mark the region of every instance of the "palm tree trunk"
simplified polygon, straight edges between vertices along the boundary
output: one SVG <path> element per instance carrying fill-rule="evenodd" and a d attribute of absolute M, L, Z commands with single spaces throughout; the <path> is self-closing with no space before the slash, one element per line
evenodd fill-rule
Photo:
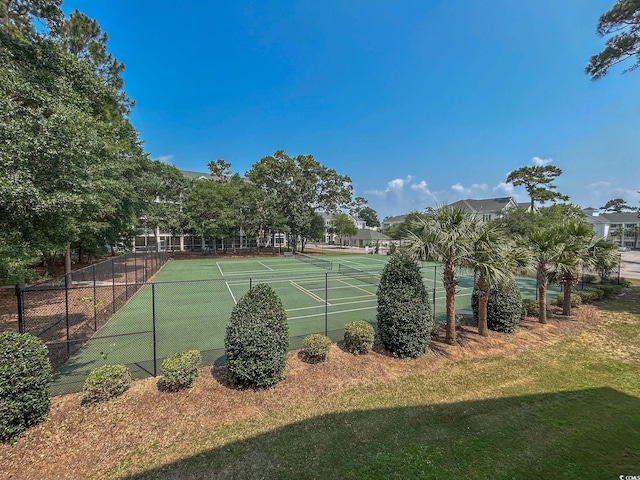
<path fill-rule="evenodd" d="M 448 262 L 445 266 L 443 274 L 443 281 L 446 293 L 446 329 L 445 342 L 450 345 L 454 345 L 456 342 L 456 331 L 455 308 L 455 292 L 457 284 L 455 269 L 455 267 Z"/>
<path fill-rule="evenodd" d="M 563 287 L 563 310 L 562 314 L 567 316 L 571 316 L 571 287 L 573 282 L 573 278 L 572 273 L 568 272 L 563 275 L 562 279 Z"/>
<path fill-rule="evenodd" d="M 539 302 L 539 323 L 546 324 L 547 322 L 547 307 L 546 294 L 548 279 L 546 269 L 543 265 L 539 265 L 537 269 L 538 296 Z"/>
<path fill-rule="evenodd" d="M 489 334 L 487 320 L 487 313 L 488 299 L 490 291 L 490 286 L 486 279 L 481 275 L 478 280 L 477 286 L 478 290 L 478 334 L 487 337 Z"/>

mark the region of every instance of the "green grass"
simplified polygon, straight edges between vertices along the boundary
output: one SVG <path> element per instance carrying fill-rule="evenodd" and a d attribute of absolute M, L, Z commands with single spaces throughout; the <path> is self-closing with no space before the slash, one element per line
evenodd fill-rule
<path fill-rule="evenodd" d="M 640 338 L 618 330 L 620 321 L 640 331 L 640 314 L 637 304 L 622 297 L 609 303 L 603 314 L 603 323 L 593 331 L 538 350 L 524 352 L 512 357 L 496 357 L 447 363 L 427 376 L 411 375 L 394 382 L 368 384 L 226 425 L 167 446 L 178 453 L 179 460 L 159 467 L 154 461 L 157 449 L 153 445 L 132 453 L 105 472 L 106 477 L 129 475 L 133 478 L 266 478 L 285 479 L 340 478 L 351 479 L 462 478 L 485 479 L 601 479 L 640 474 L 640 362 L 636 356 L 621 361 L 615 352 L 640 349 Z M 609 349 L 593 341 L 594 334 L 610 339 Z"/>

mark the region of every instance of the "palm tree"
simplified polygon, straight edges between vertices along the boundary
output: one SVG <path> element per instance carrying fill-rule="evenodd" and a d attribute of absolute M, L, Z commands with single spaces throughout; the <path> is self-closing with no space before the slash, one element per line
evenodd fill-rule
<path fill-rule="evenodd" d="M 546 299 L 548 282 L 553 273 L 554 266 L 556 265 L 556 261 L 563 247 L 562 242 L 563 238 L 559 234 L 558 229 L 554 228 L 546 228 L 532 231 L 527 236 L 525 240 L 526 246 L 530 251 L 532 256 L 535 267 L 538 291 L 539 307 L 539 323 L 543 324 L 547 323 L 547 304 Z"/>
<path fill-rule="evenodd" d="M 526 270 L 532 262 L 531 256 L 528 251 L 511 244 L 507 239 L 504 231 L 489 224 L 484 224 L 478 228 L 474 242 L 472 260 L 472 268 L 477 276 L 476 286 L 478 293 L 478 335 L 488 336 L 487 315 L 488 300 L 491 290 L 496 284 L 500 284 L 513 279 L 514 272 Z"/>
<path fill-rule="evenodd" d="M 563 288 L 563 315 L 571 316 L 571 295 L 572 285 L 576 282 L 580 268 L 584 265 L 592 266 L 593 262 L 590 248 L 593 244 L 594 232 L 590 224 L 581 220 L 571 220 L 555 227 L 555 237 L 559 239 L 561 248 L 557 252 L 557 256 L 553 267 L 555 275 L 558 279 Z"/>
<path fill-rule="evenodd" d="M 417 215 L 410 225 L 405 239 L 409 242 L 408 249 L 411 254 L 418 259 L 432 261 L 443 264 L 443 283 L 446 294 L 446 331 L 445 340 L 447 344 L 454 345 L 456 340 L 455 303 L 456 288 L 458 284 L 456 271 L 457 267 L 471 267 L 474 248 L 474 243 L 477 236 L 477 224 L 473 214 L 459 208 L 446 205 L 428 214 Z"/>

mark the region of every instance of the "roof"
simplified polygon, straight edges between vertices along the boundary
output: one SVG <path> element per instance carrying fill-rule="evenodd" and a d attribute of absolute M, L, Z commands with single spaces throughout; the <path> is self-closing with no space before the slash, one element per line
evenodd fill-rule
<path fill-rule="evenodd" d="M 638 216 L 638 212 L 623 212 L 619 213 L 600 213 L 599 217 L 603 218 L 609 222 L 614 223 L 640 223 L 640 219 Z"/>
<path fill-rule="evenodd" d="M 209 173 L 185 170 L 180 170 L 183 175 L 189 180 L 202 179 L 212 180 L 214 177 Z"/>
<path fill-rule="evenodd" d="M 510 206 L 514 207 L 519 205 L 510 197 L 500 197 L 498 198 L 483 199 L 479 200 L 471 199 L 458 200 L 449 206 L 462 208 L 472 213 L 492 213 L 501 212 L 506 208 Z"/>
<path fill-rule="evenodd" d="M 366 228 L 364 229 L 359 229 L 357 234 L 351 238 L 356 240 L 375 241 L 385 241 L 392 240 L 388 236 L 378 231 Z"/>
<path fill-rule="evenodd" d="M 381 221 L 382 224 L 387 224 L 392 225 L 390 224 L 400 223 L 404 222 L 406 218 L 408 215 L 406 214 L 404 215 L 400 215 L 386 218 Z"/>

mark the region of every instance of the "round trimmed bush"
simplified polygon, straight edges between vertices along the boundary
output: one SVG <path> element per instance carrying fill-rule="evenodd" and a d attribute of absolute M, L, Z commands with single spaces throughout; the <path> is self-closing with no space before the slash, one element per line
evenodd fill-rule
<path fill-rule="evenodd" d="M 21 334 L 14 332 L 1 332 L 0 337 L 0 440 L 12 442 L 24 431 L 30 427 L 41 422 L 47 417 L 50 406 L 49 390 L 52 372 L 47 349 L 40 339 L 29 334 Z"/>
<path fill-rule="evenodd" d="M 599 299 L 600 292 L 594 289 L 583 289 L 585 290 L 580 290 L 575 292 L 576 294 L 580 296 L 582 303 L 590 303 L 595 301 Z"/>
<path fill-rule="evenodd" d="M 104 402 L 121 395 L 129 388 L 131 381 L 131 375 L 127 366 L 123 365 L 104 365 L 91 371 L 84 383 L 83 388 L 84 395 L 81 403 L 86 404 Z"/>
<path fill-rule="evenodd" d="M 269 388 L 278 383 L 284 376 L 289 345 L 289 332 L 286 314 L 282 302 L 273 289 L 268 284 L 258 284 L 245 294 L 233 308 L 225 339 L 225 349 L 230 377 L 238 385 L 244 387 Z"/>
<path fill-rule="evenodd" d="M 196 350 L 192 350 L 184 352 L 177 353 L 165 359 L 162 363 L 161 369 L 162 373 L 162 377 L 159 381 L 158 385 L 161 390 L 173 392 L 188 388 L 192 385 L 198 375 L 198 367 L 202 361 L 201 353 Z"/>
<path fill-rule="evenodd" d="M 306 336 L 303 340 L 303 347 L 302 352 L 306 359 L 315 363 L 323 362 L 326 358 L 327 354 L 331 348 L 332 342 L 330 338 L 324 335 L 318 334 L 313 334 Z"/>
<path fill-rule="evenodd" d="M 525 316 L 534 317 L 538 316 L 539 310 L 539 304 L 538 300 L 532 299 L 522 299 L 522 315 Z"/>
<path fill-rule="evenodd" d="M 522 300 L 520 291 L 514 279 L 501 284 L 498 284 L 491 289 L 488 300 L 487 309 L 487 324 L 489 329 L 494 331 L 506 333 L 514 333 L 517 329 L 520 322 L 522 310 Z M 475 319 L 478 315 L 478 292 L 475 288 L 472 294 L 472 307 Z"/>
<path fill-rule="evenodd" d="M 372 350 L 375 334 L 373 327 L 367 321 L 355 321 L 346 324 L 344 328 L 344 340 L 346 349 L 351 353 L 356 354 L 365 354 Z"/>
<path fill-rule="evenodd" d="M 431 310 L 427 289 L 424 285 L 419 265 L 407 255 L 395 254 L 391 258 L 383 270 L 378 289 L 377 318 L 378 336 L 384 348 L 396 357 L 405 358 L 417 358 L 425 353 L 429 343 L 434 322 L 432 317 Z"/>

